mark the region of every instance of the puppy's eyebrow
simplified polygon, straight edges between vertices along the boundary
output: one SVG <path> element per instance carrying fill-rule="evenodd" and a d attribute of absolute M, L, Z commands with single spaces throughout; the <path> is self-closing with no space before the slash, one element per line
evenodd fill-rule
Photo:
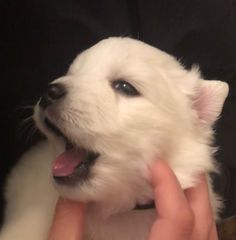
<path fill-rule="evenodd" d="M 137 79 L 136 81 L 134 77 L 124 76 L 115 76 L 117 77 L 110 78 L 110 83 L 112 83 L 118 81 L 124 81 L 134 86 L 135 87 L 139 85 Z"/>

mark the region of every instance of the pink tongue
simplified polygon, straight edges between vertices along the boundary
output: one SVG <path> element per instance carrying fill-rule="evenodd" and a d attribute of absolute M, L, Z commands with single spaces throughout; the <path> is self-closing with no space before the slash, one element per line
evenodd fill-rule
<path fill-rule="evenodd" d="M 72 174 L 77 166 L 81 163 L 84 158 L 85 158 L 86 152 L 82 150 L 77 152 L 70 150 L 64 152 L 60 155 L 53 161 L 52 168 L 52 172 L 53 176 L 68 176 Z"/>

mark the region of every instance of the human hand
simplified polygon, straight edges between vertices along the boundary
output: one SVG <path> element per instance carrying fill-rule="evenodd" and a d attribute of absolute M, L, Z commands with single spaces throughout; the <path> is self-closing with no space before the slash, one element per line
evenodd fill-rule
<path fill-rule="evenodd" d="M 82 238 L 84 228 L 85 216 L 85 208 L 86 208 L 85 204 L 59 198 L 59 199 L 56 206 L 55 213 L 48 240 L 81 240 Z"/>
<path fill-rule="evenodd" d="M 152 181 L 154 188 L 155 202 L 158 213 L 158 217 L 152 227 L 149 240 L 218 240 L 218 239 L 210 205 L 207 184 L 205 176 L 201 176 L 200 183 L 195 187 L 187 190 L 183 192 L 173 172 L 164 161 L 159 160 L 152 170 Z M 62 199 L 59 199 L 56 208 L 53 222 L 48 240 L 62 240 L 66 239 L 71 240 L 81 240 L 84 228 L 85 208 L 84 204 Z"/>
<path fill-rule="evenodd" d="M 149 240 L 218 240 L 217 233 L 209 198 L 208 189 L 206 178 L 204 175 L 200 176 L 200 181 L 196 187 L 190 188 L 184 191 L 182 190 L 178 181 L 173 172 L 165 161 L 158 160 L 154 167 L 151 170 L 152 182 L 154 189 L 155 202 L 158 216 L 152 227 Z"/>

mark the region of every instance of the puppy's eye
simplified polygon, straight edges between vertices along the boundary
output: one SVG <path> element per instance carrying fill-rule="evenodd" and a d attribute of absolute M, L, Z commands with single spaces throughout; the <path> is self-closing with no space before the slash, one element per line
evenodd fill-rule
<path fill-rule="evenodd" d="M 140 93 L 129 83 L 123 80 L 117 80 L 112 83 L 112 86 L 114 89 L 122 94 L 129 96 L 140 96 Z"/>

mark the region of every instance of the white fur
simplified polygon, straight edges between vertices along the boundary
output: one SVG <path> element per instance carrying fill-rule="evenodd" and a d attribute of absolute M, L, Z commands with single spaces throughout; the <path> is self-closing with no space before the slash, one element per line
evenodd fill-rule
<path fill-rule="evenodd" d="M 20 162 L 13 170 L 9 178 L 6 190 L 7 207 L 5 224 L 0 235 L 0 240 L 46 240 L 47 233 L 49 228 L 58 194 L 68 198 L 90 202 L 88 208 L 85 239 L 98 240 L 143 240 L 147 239 L 150 228 L 156 216 L 154 209 L 139 211 L 132 210 L 137 203 L 142 203 L 152 198 L 152 189 L 150 185 L 148 168 L 158 159 L 165 159 L 173 169 L 183 188 L 194 186 L 198 173 L 214 171 L 216 167 L 212 158 L 213 150 L 210 146 L 213 138 L 212 125 L 219 115 L 228 91 L 227 84 L 217 81 L 212 82 L 203 80 L 195 67 L 188 72 L 171 56 L 142 42 L 127 38 L 110 38 L 100 42 L 78 56 L 73 63 L 65 76 L 55 81 L 64 84 L 68 90 L 67 96 L 52 108 L 43 111 L 36 105 L 34 117 L 37 125 L 50 141 L 53 147 L 48 142 L 40 143 L 23 156 Z M 64 144 L 62 139 L 58 139 L 44 127 L 42 119 L 46 116 L 55 123 L 76 145 L 99 152 L 101 155 L 91 170 L 91 178 L 75 187 L 63 187 L 53 184 L 50 173 L 51 163 L 58 154 L 64 151 Z M 114 91 L 111 86 L 111 82 L 118 79 L 123 79 L 129 82 L 140 92 L 142 96 L 128 97 Z M 217 202 L 212 192 L 213 209 L 217 211 Z"/>

